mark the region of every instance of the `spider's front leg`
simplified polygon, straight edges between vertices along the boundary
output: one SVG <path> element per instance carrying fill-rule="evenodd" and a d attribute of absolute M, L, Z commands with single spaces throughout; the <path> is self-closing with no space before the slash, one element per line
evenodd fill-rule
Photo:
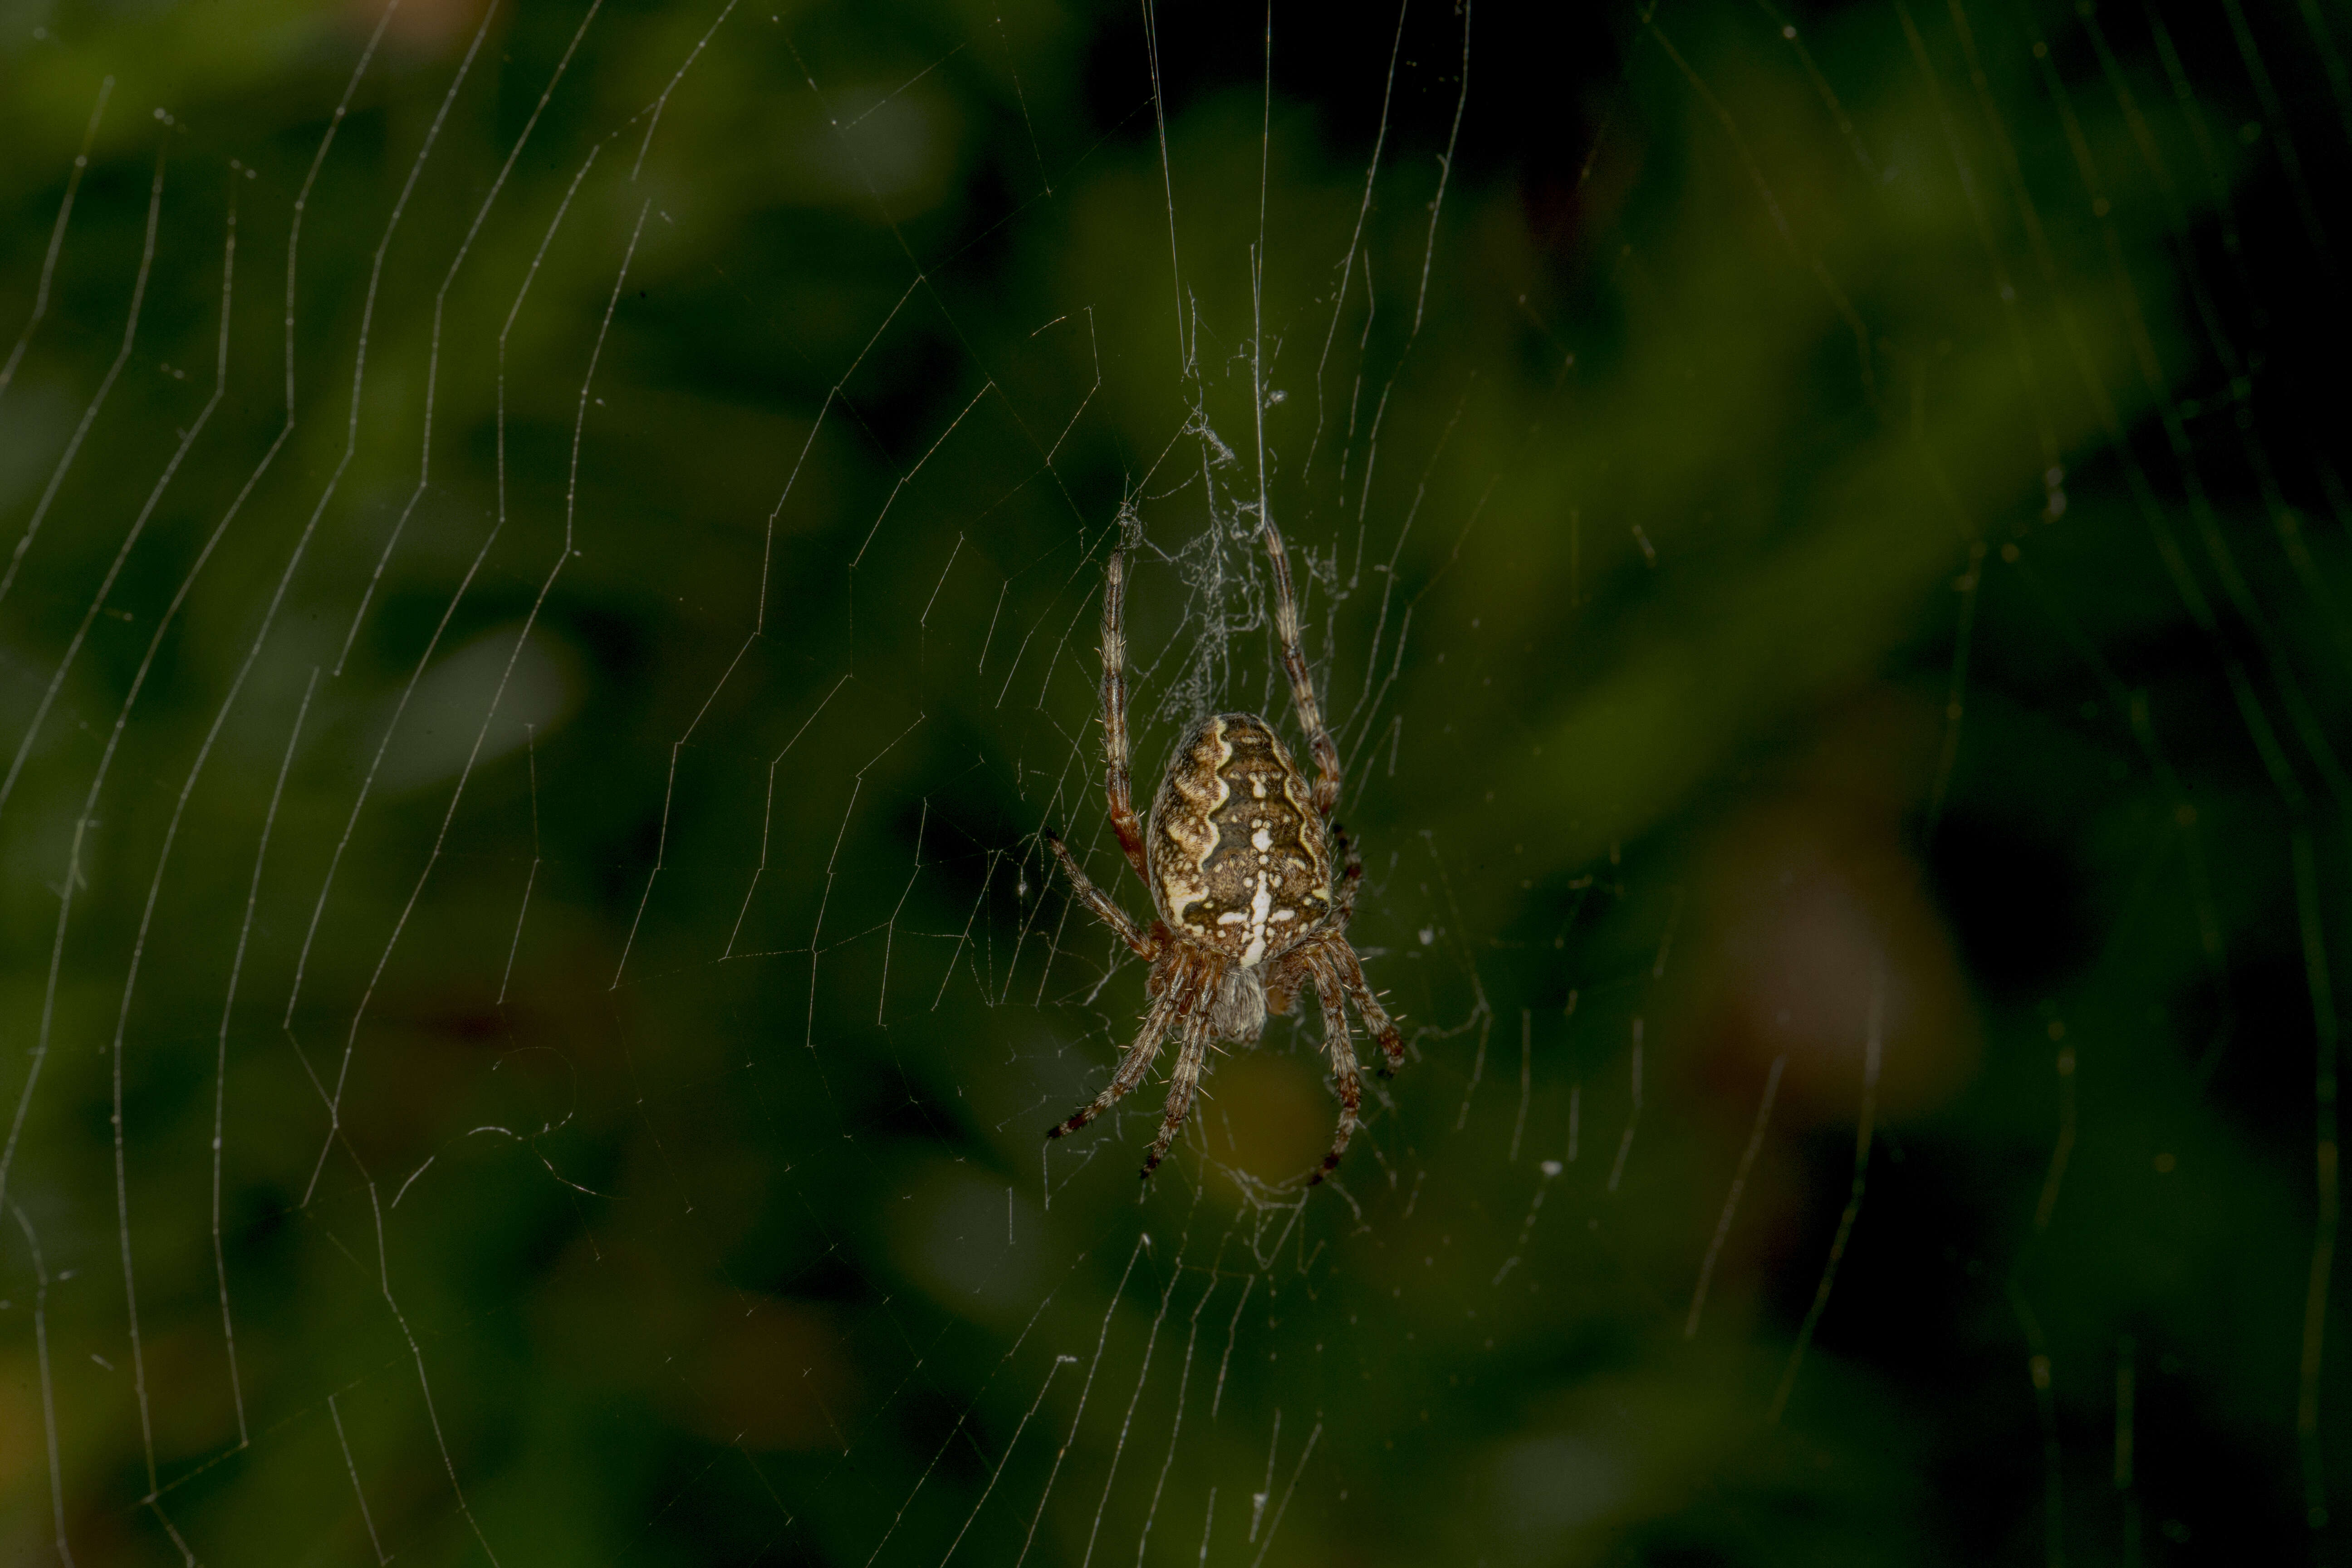
<path fill-rule="evenodd" d="M 1338 750 L 1321 715 L 1309 667 L 1304 652 L 1297 597 L 1287 560 L 1286 546 L 1269 510 L 1262 514 L 1262 540 L 1268 557 L 1275 622 L 1282 664 L 1291 688 L 1295 709 L 1318 768 L 1312 797 L 1317 816 L 1328 820 L 1339 801 L 1341 790 L 1341 763 Z"/>
<path fill-rule="evenodd" d="M 1125 551 L 1114 548 L 1107 563 L 1102 624 L 1100 717 L 1105 731 L 1106 784 L 1108 815 L 1124 853 L 1139 876 L 1150 880 L 1142 824 L 1132 805 L 1123 625 Z"/>
<path fill-rule="evenodd" d="M 1094 914 L 1114 931 L 1138 956 L 1149 962 L 1159 956 L 1162 947 L 1155 932 L 1149 935 L 1139 931 L 1127 914 L 1087 877 L 1066 845 L 1057 836 L 1048 831 L 1044 834 L 1046 842 L 1058 858 L 1076 894 Z"/>

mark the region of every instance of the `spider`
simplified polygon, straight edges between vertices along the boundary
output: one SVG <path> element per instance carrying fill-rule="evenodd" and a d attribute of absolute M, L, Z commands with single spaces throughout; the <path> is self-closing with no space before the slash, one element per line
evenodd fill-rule
<path fill-rule="evenodd" d="M 1107 563 L 1102 626 L 1101 721 L 1106 732 L 1108 815 L 1128 860 L 1150 890 L 1157 917 L 1144 931 L 1084 872 L 1059 837 L 1045 835 L 1078 899 L 1150 967 L 1143 1026 L 1100 1095 L 1047 1132 L 1055 1139 L 1082 1129 L 1139 1084 L 1170 1033 L 1181 1041 L 1161 1126 L 1141 1169 L 1149 1180 L 1190 1112 L 1209 1047 L 1221 1041 L 1255 1044 L 1270 1014 L 1286 1014 L 1300 991 L 1311 986 L 1322 1003 L 1328 1051 L 1341 1110 L 1331 1148 L 1308 1184 L 1318 1183 L 1338 1165 L 1358 1126 L 1362 1083 L 1344 1006 L 1350 1001 L 1384 1052 L 1384 1078 L 1403 1065 L 1399 1029 L 1370 986 L 1346 934 L 1362 877 L 1362 860 L 1345 833 L 1329 819 L 1341 790 L 1339 753 L 1322 721 L 1304 652 L 1285 543 L 1269 518 L 1264 528 L 1282 662 L 1317 770 L 1311 786 L 1266 719 L 1244 711 L 1208 714 L 1178 742 L 1145 825 L 1132 807 L 1122 617 L 1126 553 L 1115 548 Z"/>

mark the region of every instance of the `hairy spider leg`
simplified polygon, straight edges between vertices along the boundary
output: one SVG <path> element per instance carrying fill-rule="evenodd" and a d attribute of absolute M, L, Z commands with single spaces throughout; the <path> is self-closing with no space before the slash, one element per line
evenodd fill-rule
<path fill-rule="evenodd" d="M 1048 1131 L 1047 1139 L 1060 1138 L 1087 1125 L 1139 1084 L 1171 1026 L 1189 998 L 1189 988 L 1172 984 L 1148 1011 L 1142 1027 L 1106 1088 L 1090 1103 Z"/>
<path fill-rule="evenodd" d="M 1404 1066 L 1405 1049 L 1399 1028 L 1367 982 L 1359 957 L 1343 937 L 1328 936 L 1321 945 L 1338 969 L 1340 984 L 1362 1017 L 1368 1030 L 1378 1041 L 1385 1057 L 1380 1073 L 1384 1078 L 1391 1078 Z"/>
<path fill-rule="evenodd" d="M 1276 626 L 1284 666 L 1300 722 L 1318 768 L 1313 797 L 1318 815 L 1328 820 L 1339 799 L 1342 770 L 1337 746 L 1324 724 L 1307 662 L 1303 651 L 1297 605 L 1283 538 L 1269 511 L 1263 519 L 1263 540 L 1271 564 Z"/>
<path fill-rule="evenodd" d="M 1075 893 L 1098 919 L 1110 928 L 1137 955 L 1148 961 L 1158 958 L 1161 949 L 1156 935 L 1141 933 L 1123 910 L 1087 878 L 1064 842 L 1049 831 L 1045 838 L 1059 860 Z"/>
<path fill-rule="evenodd" d="M 1341 879 L 1334 895 L 1329 920 L 1329 929 L 1344 933 L 1351 922 L 1357 899 L 1364 873 L 1360 854 L 1355 843 L 1340 826 L 1333 824 L 1330 831 L 1342 865 Z"/>
<path fill-rule="evenodd" d="M 1328 934 L 1318 949 L 1331 953 L 1331 963 L 1338 972 L 1334 977 L 1357 1005 L 1370 1033 L 1379 1041 L 1383 1052 L 1382 1078 L 1391 1078 L 1403 1066 L 1404 1051 L 1399 1029 L 1368 984 L 1359 959 L 1345 935 L 1353 915 L 1364 872 L 1360 853 L 1355 842 L 1335 824 L 1332 834 L 1342 862 L 1341 877 L 1334 896 Z"/>
<path fill-rule="evenodd" d="M 1143 827 L 1133 807 L 1125 670 L 1126 648 L 1123 628 L 1125 551 L 1114 548 L 1107 566 L 1101 632 L 1103 666 L 1101 702 L 1107 759 L 1106 780 L 1109 818 L 1125 855 L 1138 874 L 1150 883 Z"/>
<path fill-rule="evenodd" d="M 1162 1126 L 1148 1154 L 1140 1173 L 1147 1181 L 1165 1157 L 1176 1135 L 1192 1109 L 1210 1040 L 1210 1029 L 1205 1018 L 1198 1014 L 1187 1016 L 1179 1052 L 1171 1077 L 1171 1086 Z"/>
<path fill-rule="evenodd" d="M 1328 958 L 1318 953 L 1309 962 L 1327 1024 L 1326 1044 L 1341 1109 L 1331 1148 L 1318 1169 L 1307 1184 L 1318 1184 L 1337 1167 L 1360 1123 L 1362 1080 L 1346 1016 L 1341 979 Z"/>

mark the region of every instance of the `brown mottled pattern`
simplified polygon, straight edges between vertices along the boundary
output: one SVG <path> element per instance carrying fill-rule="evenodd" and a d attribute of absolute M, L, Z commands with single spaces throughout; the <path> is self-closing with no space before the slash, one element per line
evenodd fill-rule
<path fill-rule="evenodd" d="M 1331 905 L 1331 862 L 1328 830 L 1312 805 L 1311 789 L 1266 721 L 1253 714 L 1211 715 L 1181 741 L 1150 814 L 1148 851 L 1161 913 L 1188 938 L 1248 967 L 1281 953 L 1322 922 Z"/>
<path fill-rule="evenodd" d="M 1317 772 L 1310 786 L 1263 717 L 1238 713 L 1213 715 L 1192 726 L 1172 755 L 1146 826 L 1132 812 L 1122 613 L 1127 552 L 1112 550 L 1104 580 L 1101 702 L 1108 814 L 1126 857 L 1150 888 L 1158 918 L 1143 930 L 1088 876 L 1060 837 L 1044 836 L 1076 897 L 1138 957 L 1150 964 L 1148 1014 L 1109 1081 L 1093 1100 L 1047 1131 L 1055 1139 L 1079 1131 L 1139 1086 L 1170 1036 L 1180 1041 L 1161 1125 L 1142 1165 L 1146 1178 L 1162 1162 L 1190 1113 L 1209 1051 L 1220 1042 L 1255 1044 L 1270 1014 L 1286 1014 L 1310 989 L 1324 1009 L 1327 1050 L 1341 1110 L 1328 1152 L 1307 1183 L 1320 1182 L 1339 1163 L 1361 1121 L 1361 1077 L 1345 1012 L 1350 1003 L 1377 1041 L 1389 1073 L 1404 1065 L 1402 1034 L 1368 983 L 1347 935 L 1363 870 L 1356 847 L 1328 821 L 1340 795 L 1340 762 L 1316 700 L 1284 544 L 1270 513 L 1262 520 L 1282 664 Z"/>

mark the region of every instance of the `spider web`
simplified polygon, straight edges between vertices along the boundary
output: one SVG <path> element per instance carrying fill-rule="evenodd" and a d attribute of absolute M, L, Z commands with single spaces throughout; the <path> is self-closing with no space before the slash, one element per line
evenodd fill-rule
<path fill-rule="evenodd" d="M 410 1 L 286 18 L 11 13 L 0 409 L 7 1055 L 0 1092 L 0 1535 L 12 1560 L 971 1563 L 1831 1560 L 1885 1552 L 2136 1561 L 2336 1548 L 2334 960 L 2345 929 L 2346 498 L 2336 472 L 2338 215 L 2352 109 L 2336 22 L 2316 8 L 1628 7 L 1559 33 L 1497 7 L 1415 5 L 1347 25 L 1273 11 L 519 9 Z M 1038 1135 L 1097 1090 L 1141 1015 L 1142 970 L 1067 897 L 1040 837 L 1056 830 L 1131 912 L 1148 909 L 1103 817 L 1096 635 L 1107 552 L 1126 542 L 1138 791 L 1200 712 L 1288 713 L 1258 539 L 1282 528 L 1369 877 L 1351 935 L 1409 1039 L 1333 1181 L 1305 1188 L 1337 1115 L 1312 1016 L 1215 1059 L 1177 1152 L 1139 1199 L 1133 1171 L 1160 1114 L 1151 1085 L 1072 1140 Z"/>

